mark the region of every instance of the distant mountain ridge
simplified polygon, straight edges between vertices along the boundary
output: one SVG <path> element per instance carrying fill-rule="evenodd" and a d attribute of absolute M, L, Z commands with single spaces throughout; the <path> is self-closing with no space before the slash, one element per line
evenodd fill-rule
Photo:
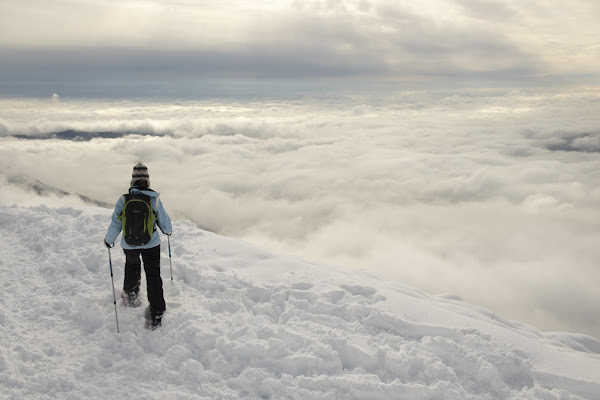
<path fill-rule="evenodd" d="M 22 175 L 13 175 L 7 177 L 7 182 L 23 189 L 35 192 L 38 196 L 47 196 L 54 195 L 60 197 L 65 197 L 72 196 L 78 198 L 87 204 L 104 208 L 111 208 L 115 205 L 102 201 L 77 193 L 71 193 L 47 184 L 37 179 Z"/>
<path fill-rule="evenodd" d="M 20 139 L 37 140 L 57 139 L 75 141 L 90 141 L 96 138 L 107 139 L 111 139 L 125 137 L 130 135 L 151 136 L 156 136 L 161 137 L 167 135 L 159 133 L 135 132 L 126 131 L 122 132 L 105 131 L 101 132 L 88 131 L 84 131 L 72 129 L 68 129 L 63 131 L 32 135 L 18 134 L 13 136 Z"/>

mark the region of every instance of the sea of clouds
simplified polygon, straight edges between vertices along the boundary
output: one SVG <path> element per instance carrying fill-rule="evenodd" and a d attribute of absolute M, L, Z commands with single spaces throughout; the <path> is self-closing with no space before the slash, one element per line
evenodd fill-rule
<path fill-rule="evenodd" d="M 0 203 L 27 205 L 43 203 L 54 206 L 84 203 L 86 197 L 111 205 L 127 190 L 134 161 L 143 160 L 149 168 L 152 185 L 174 219 L 192 219 L 198 226 L 221 234 L 234 236 L 270 249 L 353 268 L 360 268 L 434 293 L 451 292 L 509 318 L 533 324 L 540 329 L 581 332 L 600 337 L 600 323 L 597 318 L 600 247 L 600 124 L 600 91 L 588 89 L 570 91 L 498 90 L 432 92 L 420 91 L 381 95 L 352 95 L 286 100 L 201 100 L 195 101 L 70 99 L 57 95 L 43 99 L 0 99 Z"/>

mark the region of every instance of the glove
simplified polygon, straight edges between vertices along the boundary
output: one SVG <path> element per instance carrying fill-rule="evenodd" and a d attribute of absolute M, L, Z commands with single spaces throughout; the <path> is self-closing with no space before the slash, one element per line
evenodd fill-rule
<path fill-rule="evenodd" d="M 107 243 L 106 238 L 104 239 L 104 243 L 107 248 L 111 248 L 114 247 L 114 244 L 110 245 L 112 244 Z"/>

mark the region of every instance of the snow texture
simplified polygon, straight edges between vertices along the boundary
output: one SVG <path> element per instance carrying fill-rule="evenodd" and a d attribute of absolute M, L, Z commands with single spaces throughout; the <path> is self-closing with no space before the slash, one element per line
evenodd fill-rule
<path fill-rule="evenodd" d="M 266 252 L 249 244 L 203 231 L 187 221 L 175 222 L 171 245 L 174 280 L 171 284 L 167 247 L 163 240 L 162 267 L 167 308 L 162 328 L 152 331 L 144 329 L 144 307 L 133 309 L 118 305 L 119 333 L 117 333 L 107 249 L 101 244 L 111 212 L 96 208 L 0 207 L 0 332 L 0 399 L 8 399 L 302 399 L 404 399 L 457 400 L 528 399 L 567 400 L 600 398 L 600 342 L 581 334 L 543 333 L 525 325 L 504 319 L 490 311 L 466 303 L 452 293 L 434 296 L 401 284 L 383 280 L 375 276 Z M 118 245 L 111 252 L 117 296 L 122 285 L 124 256 Z"/>

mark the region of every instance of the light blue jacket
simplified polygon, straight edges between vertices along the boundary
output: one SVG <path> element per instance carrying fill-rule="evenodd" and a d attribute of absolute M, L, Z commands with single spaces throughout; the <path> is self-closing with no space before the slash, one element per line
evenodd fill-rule
<path fill-rule="evenodd" d="M 157 219 L 155 222 L 155 229 L 157 224 L 163 233 L 170 235 L 172 231 L 172 224 L 169 216 L 164 209 L 162 204 L 159 199 L 159 193 L 151 190 L 140 190 L 133 186 L 130 190 L 130 194 L 137 194 L 142 193 L 151 197 L 151 201 L 152 209 L 157 213 Z M 123 211 L 125 200 L 125 196 L 121 196 L 117 202 L 111 218 L 111 222 L 106 235 L 106 242 L 111 245 L 113 244 L 122 230 L 122 223 L 119 217 Z M 160 236 L 157 230 L 155 231 L 150 242 L 145 245 L 139 246 L 131 246 L 126 243 L 123 236 L 121 240 L 121 247 L 124 249 L 146 249 L 155 247 L 160 244 Z"/>

